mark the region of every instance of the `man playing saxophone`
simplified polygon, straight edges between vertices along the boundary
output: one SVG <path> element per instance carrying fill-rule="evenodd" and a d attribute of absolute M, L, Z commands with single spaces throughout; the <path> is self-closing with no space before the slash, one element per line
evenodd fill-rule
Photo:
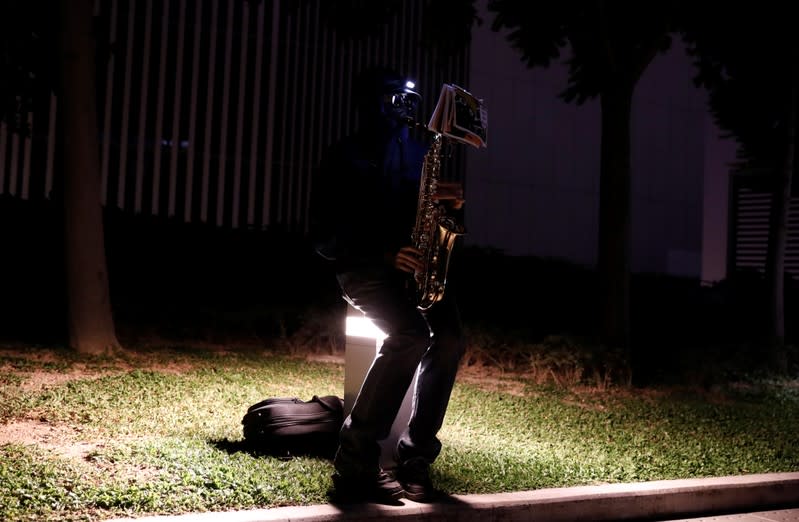
<path fill-rule="evenodd" d="M 366 71 L 358 80 L 355 95 L 360 125 L 355 133 L 332 145 L 323 157 L 313 186 L 311 232 L 317 252 L 330 263 L 344 299 L 368 316 L 387 335 L 367 375 L 340 432 L 340 444 L 334 460 L 334 494 L 339 500 L 395 503 L 403 497 L 416 501 L 430 501 L 435 495 L 429 472 L 442 447 L 438 438 L 465 345 L 460 317 L 452 292 L 427 309 L 422 309 L 409 297 L 407 281 L 423 268 L 421 253 L 410 238 L 417 209 L 421 175 L 429 146 L 415 139 L 407 128 L 421 98 L 406 82 L 406 78 L 390 70 L 377 68 Z M 413 396 L 410 420 L 396 447 L 396 473 L 380 469 L 380 441 L 387 437 L 418 367 L 420 371 Z M 441 183 L 433 197 L 458 213 L 464 202 L 460 184 Z"/>

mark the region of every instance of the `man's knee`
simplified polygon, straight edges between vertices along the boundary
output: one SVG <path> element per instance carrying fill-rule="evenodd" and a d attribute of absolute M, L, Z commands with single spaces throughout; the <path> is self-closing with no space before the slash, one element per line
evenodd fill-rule
<path fill-rule="evenodd" d="M 429 347 L 431 343 L 431 337 L 428 329 L 425 324 L 424 328 L 418 327 L 411 327 L 396 332 L 392 334 L 385 340 L 381 349 L 381 354 L 389 351 L 392 353 L 401 353 L 410 357 L 420 357 Z"/>

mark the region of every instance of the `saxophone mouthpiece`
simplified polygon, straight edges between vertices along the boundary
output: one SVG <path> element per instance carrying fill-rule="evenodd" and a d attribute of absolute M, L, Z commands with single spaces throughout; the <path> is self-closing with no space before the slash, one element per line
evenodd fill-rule
<path fill-rule="evenodd" d="M 438 132 L 430 128 L 426 125 L 413 119 L 412 117 L 405 117 L 401 119 L 408 127 L 412 128 L 416 128 L 430 133 L 434 135 L 438 135 Z"/>

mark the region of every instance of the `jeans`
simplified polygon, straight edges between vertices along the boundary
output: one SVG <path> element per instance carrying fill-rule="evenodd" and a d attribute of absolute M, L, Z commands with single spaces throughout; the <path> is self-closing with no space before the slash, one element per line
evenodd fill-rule
<path fill-rule="evenodd" d="M 371 271 L 347 272 L 337 276 L 344 298 L 363 313 L 387 335 L 368 371 L 348 417 L 344 421 L 340 434 L 340 444 L 334 460 L 336 471 L 343 476 L 373 475 L 379 471 L 380 441 L 387 437 L 417 368 L 419 372 L 413 397 L 409 424 L 399 438 L 396 456 L 400 463 L 419 456 L 431 464 L 442 450 L 437 434 L 442 425 L 461 358 L 466 350 L 460 317 L 454 298 L 447 292 L 444 299 L 425 311 L 420 311 L 407 297 L 402 278 L 387 270 L 375 269 Z"/>

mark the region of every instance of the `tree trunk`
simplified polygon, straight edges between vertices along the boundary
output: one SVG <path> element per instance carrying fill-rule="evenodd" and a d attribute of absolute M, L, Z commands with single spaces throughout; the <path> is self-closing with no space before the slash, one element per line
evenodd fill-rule
<path fill-rule="evenodd" d="M 94 50 L 91 27 L 93 14 L 91 0 L 59 0 L 61 27 L 59 47 L 59 63 L 62 89 L 59 101 L 62 134 L 64 182 L 65 242 L 69 345 L 79 352 L 95 354 L 109 353 L 119 347 L 111 313 L 100 194 L 99 153 L 96 113 Z"/>
<path fill-rule="evenodd" d="M 630 215 L 630 118 L 632 99 L 632 87 L 627 85 L 613 85 L 604 90 L 601 96 L 601 143 L 598 265 L 600 311 L 600 341 L 608 347 L 622 349 L 630 356 L 630 324 L 629 316 L 631 220 Z"/>
<path fill-rule="evenodd" d="M 792 178 L 795 162 L 796 120 L 797 76 L 794 71 L 791 78 L 790 95 L 787 111 L 785 138 L 785 151 L 776 182 L 773 188 L 769 227 L 769 233 L 766 264 L 766 276 L 769 294 L 770 343 L 768 357 L 776 366 L 779 371 L 787 372 L 787 361 L 785 352 L 784 268 L 787 237 L 787 227 L 792 187 Z"/>

